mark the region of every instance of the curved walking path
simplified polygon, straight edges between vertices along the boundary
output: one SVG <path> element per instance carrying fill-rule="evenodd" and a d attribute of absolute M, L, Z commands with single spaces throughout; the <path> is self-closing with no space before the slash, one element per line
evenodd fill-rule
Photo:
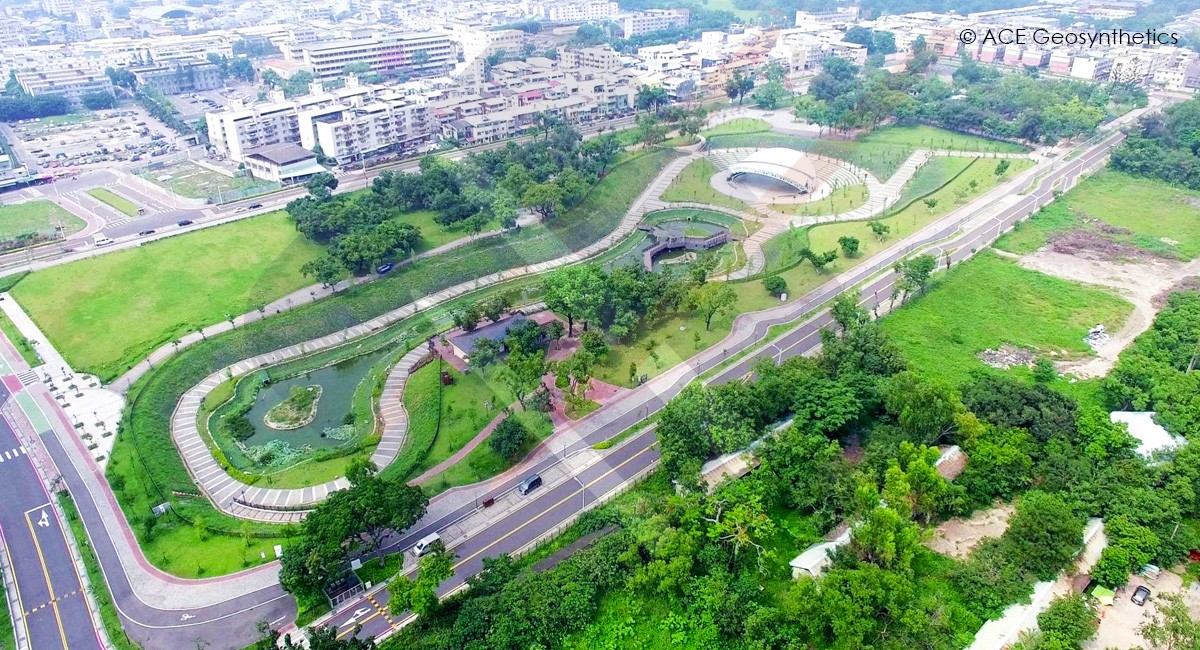
<path fill-rule="evenodd" d="M 1001 153 L 918 149 L 911 154 L 886 182 L 880 183 L 871 173 L 861 172 L 868 189 L 869 198 L 865 204 L 849 211 L 830 215 L 789 215 L 773 209 L 767 203 L 755 204 L 754 208 L 768 217 L 763 220 L 763 227 L 745 240 L 743 246 L 747 261 L 743 267 L 729 274 L 725 279 L 734 280 L 749 278 L 765 269 L 765 255 L 762 248 L 766 241 L 794 227 L 801 227 L 836 222 L 869 220 L 884 213 L 899 201 L 907 184 L 927 161 L 936 156 L 947 157 L 1006 158 L 1014 159 L 1036 157 L 1035 153 Z"/>
<path fill-rule="evenodd" d="M 496 284 L 587 260 L 611 248 L 633 232 L 645 213 L 656 208 L 654 200 L 688 164 L 701 156 L 693 154 L 680 157 L 668 164 L 634 202 L 615 230 L 590 246 L 557 259 L 495 273 L 439 291 L 348 329 L 238 362 L 214 372 L 184 394 L 176 408 L 171 421 L 171 436 L 191 476 L 204 493 L 220 510 L 239 518 L 276 523 L 300 520 L 309 508 L 324 499 L 331 492 L 345 487 L 349 484 L 342 478 L 311 487 L 290 489 L 257 488 L 234 478 L 217 462 L 197 429 L 197 416 L 205 396 L 224 381 L 272 365 L 339 345 L 381 329 L 464 294 Z M 403 382 L 412 366 L 424 354 L 418 347 L 392 369 L 386 383 L 400 392 L 382 396 L 395 420 L 402 407 Z M 394 460 L 407 432 L 406 415 L 403 427 L 398 424 L 387 435 L 387 446 L 376 465 L 381 470 Z M 226 321 L 214 327 L 231 328 Z M 384 413 L 385 429 L 390 426 Z"/>

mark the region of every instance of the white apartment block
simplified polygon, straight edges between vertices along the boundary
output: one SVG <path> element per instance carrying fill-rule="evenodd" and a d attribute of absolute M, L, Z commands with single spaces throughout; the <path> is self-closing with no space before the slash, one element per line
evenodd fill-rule
<path fill-rule="evenodd" d="M 42 0 L 41 5 L 45 12 L 55 16 L 70 16 L 74 14 L 76 8 L 73 0 Z"/>
<path fill-rule="evenodd" d="M 525 32 L 518 30 L 484 30 L 456 25 L 451 31 L 450 37 L 459 44 L 460 50 L 467 61 L 477 58 L 485 58 L 503 52 L 514 54 L 521 53 L 525 40 Z"/>
<path fill-rule="evenodd" d="M 690 17 L 690 11 L 686 9 L 673 9 L 665 10 L 655 9 L 641 12 L 625 13 L 613 17 L 622 30 L 624 39 L 666 29 L 687 27 Z"/>
<path fill-rule="evenodd" d="M 559 66 L 565 68 L 589 68 L 601 70 L 615 70 L 623 67 L 620 54 L 607 45 L 593 47 L 577 48 L 559 48 Z"/>
<path fill-rule="evenodd" d="M 436 32 L 395 34 L 372 37 L 298 44 L 285 46 L 284 53 L 287 59 L 304 65 L 320 81 L 344 76 L 344 68 L 349 64 L 366 63 L 372 73 L 383 75 L 409 74 L 419 76 L 443 72 L 456 62 L 455 46 L 447 34 Z"/>
<path fill-rule="evenodd" d="M 795 17 L 795 27 L 803 27 L 817 25 L 827 27 L 850 25 L 856 22 L 858 18 L 858 6 L 839 8 L 831 11 L 817 12 L 797 11 Z"/>
<path fill-rule="evenodd" d="M 428 131 L 421 108 L 422 98 L 381 85 L 360 85 L 352 78 L 345 88 L 327 92 L 321 91 L 319 82 L 314 82 L 311 94 L 285 101 L 277 91 L 269 101 L 242 108 L 206 113 L 209 139 L 214 149 L 231 160 L 243 162 L 249 151 L 266 146 L 287 143 L 299 144 L 309 149 L 320 143 L 325 154 L 338 159 L 353 158 L 394 145 L 423 139 Z M 346 135 L 347 127 L 354 132 L 352 138 Z M 322 137 L 322 129 L 329 134 Z"/>
<path fill-rule="evenodd" d="M 615 2 L 600 0 L 592 0 L 580 2 L 547 2 L 537 4 L 533 9 L 536 14 L 553 23 L 574 23 L 604 20 L 608 19 L 620 13 L 619 5 Z"/>
<path fill-rule="evenodd" d="M 110 80 L 101 69 L 90 68 L 66 68 L 58 70 L 18 72 L 16 76 L 18 82 L 24 91 L 32 96 L 61 95 L 74 103 L 79 103 L 85 94 L 97 92 L 113 93 L 113 87 Z"/>
<path fill-rule="evenodd" d="M 841 41 L 842 32 L 830 31 L 816 33 L 804 30 L 781 30 L 774 46 L 768 55 L 771 60 L 779 62 L 793 72 L 813 71 L 819 70 L 826 58 L 833 57 L 845 58 L 860 66 L 866 64 L 866 48 L 858 44 Z"/>

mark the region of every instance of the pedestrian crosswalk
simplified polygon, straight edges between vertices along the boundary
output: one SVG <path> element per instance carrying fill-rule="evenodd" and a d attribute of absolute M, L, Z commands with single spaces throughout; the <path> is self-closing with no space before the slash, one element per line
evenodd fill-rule
<path fill-rule="evenodd" d="M 23 386 L 30 386 L 40 382 L 40 380 L 36 371 L 32 369 L 17 375 Z"/>
<path fill-rule="evenodd" d="M 27 453 L 26 449 L 23 445 L 13 449 L 0 451 L 0 463 L 16 459 L 16 458 Z"/>

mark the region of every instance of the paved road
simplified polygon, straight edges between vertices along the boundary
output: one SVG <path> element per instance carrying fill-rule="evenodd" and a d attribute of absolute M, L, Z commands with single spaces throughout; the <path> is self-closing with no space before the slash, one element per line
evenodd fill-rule
<path fill-rule="evenodd" d="M 801 325 L 762 349 L 716 372 L 710 381 L 720 383 L 746 376 L 761 358 L 780 360 L 813 352 L 820 343 L 820 331 L 833 321 L 826 309 L 804 319 L 806 313 L 892 265 L 909 254 L 953 235 L 967 223 L 980 222 L 938 248 L 949 252 L 952 264 L 968 258 L 1052 199 L 1054 191 L 1070 189 L 1084 170 L 1103 162 L 1109 150 L 1124 138 L 1114 133 L 1081 156 L 1058 167 L 1037 181 L 1037 188 L 984 221 L 976 217 L 982 204 L 985 211 L 993 198 L 990 194 L 973 203 L 974 210 L 957 211 L 861 266 L 829 282 L 794 303 L 757 314 L 745 314 L 736 318 L 733 331 L 724 341 L 636 391 L 596 413 L 611 416 L 592 427 L 586 418 L 576 428 L 586 430 L 576 442 L 493 487 L 490 496 L 508 493 L 523 476 L 560 462 L 563 457 L 624 431 L 658 411 L 688 383 L 721 366 L 730 355 L 767 339 L 770 327 L 801 321 Z M 530 503 L 452 549 L 458 558 L 454 576 L 438 589 L 443 594 L 455 589 L 478 570 L 483 557 L 508 554 L 573 517 L 595 501 L 601 493 L 648 470 L 657 459 L 652 430 L 629 439 L 598 464 L 587 468 L 573 480 L 530 496 Z M 346 606 L 328 621 L 348 635 L 358 623 L 361 637 L 387 635 L 407 619 L 386 617 L 387 590 L 378 590 Z M 443 528 L 477 510 L 475 499 L 453 511 L 417 526 L 385 543 L 388 552 L 409 548 L 418 538 Z M 895 276 L 889 269 L 867 283 L 860 293 L 861 301 L 867 309 L 890 298 Z M 355 616 L 365 608 L 370 613 Z"/>
<path fill-rule="evenodd" d="M 103 648 L 94 626 L 79 576 L 64 534 L 66 524 L 60 519 L 24 445 L 17 437 L 8 419 L 0 415 L 0 492 L 5 502 L 0 511 L 0 535 L 9 556 L 17 589 L 18 607 L 25 620 L 18 636 L 26 636 L 32 649 L 39 650 Z M 0 404 L 10 398 L 8 390 L 0 386 Z"/>

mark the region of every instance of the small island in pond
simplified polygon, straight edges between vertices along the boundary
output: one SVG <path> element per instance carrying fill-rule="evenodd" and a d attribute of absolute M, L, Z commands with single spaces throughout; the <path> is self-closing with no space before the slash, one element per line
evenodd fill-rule
<path fill-rule="evenodd" d="M 321 386 L 316 385 L 296 386 L 291 388 L 288 398 L 270 409 L 265 415 L 263 419 L 266 426 L 276 430 L 292 430 L 306 426 L 315 419 L 317 412 L 317 404 L 322 392 Z"/>

